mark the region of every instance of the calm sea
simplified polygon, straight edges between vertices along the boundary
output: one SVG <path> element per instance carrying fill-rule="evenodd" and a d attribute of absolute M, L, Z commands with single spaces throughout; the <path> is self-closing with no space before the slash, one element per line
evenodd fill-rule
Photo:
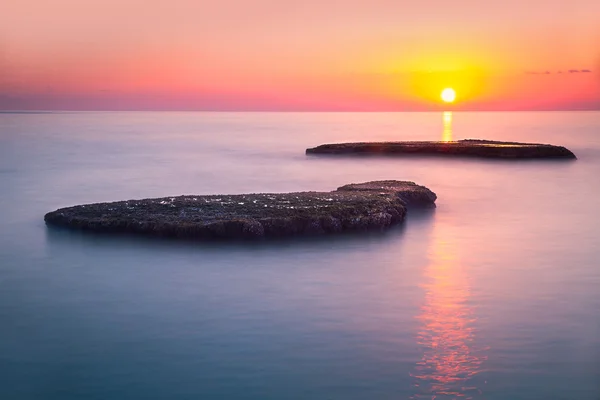
<path fill-rule="evenodd" d="M 379 399 L 600 399 L 600 112 L 509 113 L 3 113 L 0 118 L 0 399 Z M 47 228 L 42 219 L 47 211 L 76 204 L 174 195 L 331 190 L 343 184 L 382 179 L 412 180 L 438 193 L 437 210 L 412 212 L 404 225 L 383 233 L 259 243 L 209 244 L 89 235 Z M 378 140 L 439 140 L 452 137 L 528 141 L 566 145 L 579 156 L 577 161 L 495 161 L 430 158 L 358 158 L 306 157 L 305 148 L 328 142 Z"/>

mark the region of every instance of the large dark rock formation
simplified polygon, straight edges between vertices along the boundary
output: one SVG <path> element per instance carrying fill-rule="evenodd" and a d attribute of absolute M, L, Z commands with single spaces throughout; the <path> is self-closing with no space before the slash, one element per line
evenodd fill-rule
<path fill-rule="evenodd" d="M 46 224 L 99 232 L 130 233 L 170 237 L 209 239 L 244 239 L 301 235 L 310 235 L 358 230 L 381 229 L 403 221 L 406 213 L 406 206 L 433 206 L 437 196 L 428 189 L 412 182 L 390 181 L 376 181 L 359 184 L 350 184 L 331 192 L 313 192 L 258 194 L 185 196 L 80 205 L 56 210 L 45 215 Z"/>
<path fill-rule="evenodd" d="M 467 139 L 449 142 L 429 142 L 425 141 L 405 142 L 372 142 L 325 144 L 305 150 L 307 154 L 331 154 L 336 155 L 343 154 L 347 155 L 354 154 L 379 154 L 402 155 L 425 155 L 458 156 L 511 159 L 533 159 L 552 158 L 575 159 L 576 157 L 572 152 L 564 147 L 545 144 L 536 144 Z"/>

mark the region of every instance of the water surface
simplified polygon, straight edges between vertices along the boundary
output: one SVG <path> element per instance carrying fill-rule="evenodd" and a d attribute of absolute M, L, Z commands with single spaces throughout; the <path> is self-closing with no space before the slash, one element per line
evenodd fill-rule
<path fill-rule="evenodd" d="M 1 399 L 412 399 L 598 399 L 600 395 L 600 237 L 597 232 L 600 189 L 600 112 L 570 113 L 188 113 L 78 113 L 0 114 L 0 377 Z M 45 227 L 43 214 L 60 207 L 83 203 L 189 194 L 330 190 L 347 183 L 377 179 L 411 180 L 429 187 L 439 195 L 435 211 L 412 212 L 404 225 L 386 232 L 261 243 L 209 244 L 88 235 Z M 303 149 L 327 142 L 377 140 L 443 140 L 474 138 L 550 143 L 568 146 L 580 158 L 576 161 L 492 161 L 467 159 L 364 157 L 306 157 Z"/>

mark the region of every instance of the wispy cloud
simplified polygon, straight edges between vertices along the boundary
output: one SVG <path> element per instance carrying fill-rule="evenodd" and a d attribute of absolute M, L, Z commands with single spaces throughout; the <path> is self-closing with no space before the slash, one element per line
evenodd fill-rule
<path fill-rule="evenodd" d="M 545 71 L 525 71 L 524 73 L 528 75 L 549 75 L 554 73 L 559 74 L 563 74 L 563 71 L 561 70 L 554 72 L 552 72 L 547 70 Z M 581 73 L 592 73 L 592 70 L 588 69 L 568 69 L 570 70 L 565 71 L 570 74 Z"/>

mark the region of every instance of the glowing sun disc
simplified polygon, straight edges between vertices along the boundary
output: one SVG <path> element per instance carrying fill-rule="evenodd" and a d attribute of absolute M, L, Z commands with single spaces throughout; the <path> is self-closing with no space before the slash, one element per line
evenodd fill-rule
<path fill-rule="evenodd" d="M 445 88 L 441 93 L 441 97 L 443 101 L 447 103 L 451 103 L 455 101 L 456 97 L 456 92 L 451 88 Z"/>

